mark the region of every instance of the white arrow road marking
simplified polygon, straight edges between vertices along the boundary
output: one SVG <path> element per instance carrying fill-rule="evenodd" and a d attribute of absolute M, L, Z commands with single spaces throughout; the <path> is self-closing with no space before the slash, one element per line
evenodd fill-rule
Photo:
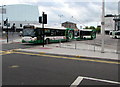
<path fill-rule="evenodd" d="M 78 76 L 76 80 L 72 83 L 70 87 L 76 87 L 80 84 L 83 79 L 86 79 L 98 81 L 109 83 L 116 84 L 120 84 L 120 82 L 113 81 L 107 80 L 98 79 L 89 77 Z"/>
<path fill-rule="evenodd" d="M 115 84 L 120 84 L 120 82 L 113 81 L 107 80 L 98 79 L 94 78 L 86 77 L 82 77 L 86 79 L 99 81 L 104 82 Z"/>
<path fill-rule="evenodd" d="M 84 77 L 78 76 L 78 78 L 72 83 L 70 87 L 78 87 L 76 86 L 80 84 L 79 83 L 83 80 Z"/>

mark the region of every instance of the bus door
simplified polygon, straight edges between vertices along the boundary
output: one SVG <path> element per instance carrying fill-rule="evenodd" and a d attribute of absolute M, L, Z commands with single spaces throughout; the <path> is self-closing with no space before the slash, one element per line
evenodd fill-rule
<path fill-rule="evenodd" d="M 81 36 L 80 35 L 79 30 L 75 30 L 74 33 L 74 38 L 77 39 Z"/>
<path fill-rule="evenodd" d="M 36 33 L 37 40 L 43 40 L 43 29 L 41 28 L 39 28 L 34 31 L 36 31 L 35 35 Z"/>

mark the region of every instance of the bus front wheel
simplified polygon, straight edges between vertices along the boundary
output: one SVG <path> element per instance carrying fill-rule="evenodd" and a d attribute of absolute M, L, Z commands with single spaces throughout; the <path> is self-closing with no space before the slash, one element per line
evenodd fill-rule
<path fill-rule="evenodd" d="M 117 39 L 117 36 L 115 36 L 115 39 Z"/>

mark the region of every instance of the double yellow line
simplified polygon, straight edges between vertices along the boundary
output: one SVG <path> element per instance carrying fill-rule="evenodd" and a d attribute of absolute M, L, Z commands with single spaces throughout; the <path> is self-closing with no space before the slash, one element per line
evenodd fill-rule
<path fill-rule="evenodd" d="M 0 51 L 0 55 L 5 55 L 13 53 L 13 51 Z"/>
<path fill-rule="evenodd" d="M 85 61 L 96 62 L 103 63 L 116 64 L 120 64 L 120 62 L 114 61 L 101 60 L 97 59 L 91 59 L 83 58 L 79 56 L 80 57 L 66 57 L 62 56 L 48 55 L 43 53 L 45 52 L 38 53 L 34 53 L 24 52 L 20 52 L 13 50 L 14 51 L 10 50 L 12 51 L 2 51 L 3 54 L 1 55 L 12 54 L 10 53 L 22 54 L 27 55 L 40 56 L 49 57 L 53 58 L 66 59 L 74 60 Z M 0 52 L 1 52 L 1 51 L 0 50 Z"/>
<path fill-rule="evenodd" d="M 40 56 L 49 57 L 55 58 L 66 59 L 76 60 L 83 61 L 87 61 L 96 62 L 105 63 L 116 64 L 120 64 L 120 62 L 112 61 L 108 61 L 96 59 L 92 59 L 80 58 L 81 57 L 77 58 L 75 57 L 71 57 L 57 56 L 52 55 L 38 54 L 29 53 L 21 52 L 13 52 L 16 53 L 30 55 Z"/>

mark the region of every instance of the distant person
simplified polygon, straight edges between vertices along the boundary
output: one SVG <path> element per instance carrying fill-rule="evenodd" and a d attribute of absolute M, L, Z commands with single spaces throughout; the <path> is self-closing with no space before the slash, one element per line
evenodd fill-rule
<path fill-rule="evenodd" d="M 11 28 L 11 30 L 13 31 L 13 35 L 15 31 L 16 33 L 16 29 L 15 24 L 14 22 Z"/>

